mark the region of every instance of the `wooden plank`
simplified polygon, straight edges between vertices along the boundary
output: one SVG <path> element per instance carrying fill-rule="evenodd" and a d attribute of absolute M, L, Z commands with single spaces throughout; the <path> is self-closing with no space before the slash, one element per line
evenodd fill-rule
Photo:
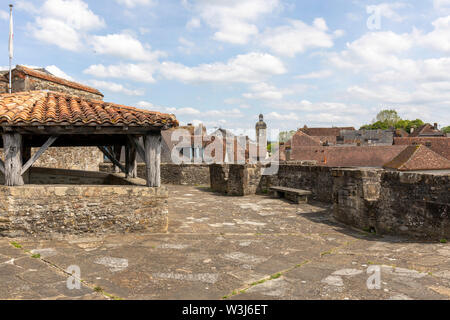
<path fill-rule="evenodd" d="M 59 137 L 55 136 L 51 136 L 42 146 L 27 162 L 22 168 L 21 171 L 21 175 L 23 175 L 39 158 L 57 139 Z"/>
<path fill-rule="evenodd" d="M 115 165 L 120 168 L 120 170 L 126 174 L 126 170 L 124 166 L 117 160 L 115 158 L 111 152 L 104 146 L 98 146 L 98 147 L 109 160 Z"/>
<path fill-rule="evenodd" d="M 310 191 L 306 190 L 298 189 L 283 187 L 270 187 L 269 189 L 274 191 L 285 192 L 295 193 L 301 195 L 310 195 L 313 193 Z"/>
<path fill-rule="evenodd" d="M 157 134 L 150 134 L 145 136 L 144 139 L 145 160 L 146 166 L 146 178 L 148 187 L 160 187 L 161 185 L 160 171 L 161 153 L 161 133 Z"/>
<path fill-rule="evenodd" d="M 22 168 L 22 157 L 21 153 L 22 149 L 22 136 L 17 133 L 4 133 L 2 136 L 3 140 L 5 159 L 5 186 L 20 186 L 24 185 L 24 183 L 21 172 Z"/>

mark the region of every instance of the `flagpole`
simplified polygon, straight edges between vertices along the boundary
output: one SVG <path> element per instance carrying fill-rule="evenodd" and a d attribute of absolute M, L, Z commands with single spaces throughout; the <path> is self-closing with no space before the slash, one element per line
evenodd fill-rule
<path fill-rule="evenodd" d="M 10 9 L 10 35 L 9 42 L 10 40 L 9 47 L 9 92 L 11 95 L 12 91 L 12 58 L 13 60 L 12 48 L 13 42 L 12 44 L 13 39 L 12 20 L 12 13 L 13 5 L 11 4 L 9 5 Z"/>

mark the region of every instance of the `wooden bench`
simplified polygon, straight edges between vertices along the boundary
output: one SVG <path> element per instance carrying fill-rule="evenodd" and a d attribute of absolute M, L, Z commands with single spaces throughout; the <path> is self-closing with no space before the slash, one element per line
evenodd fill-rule
<path fill-rule="evenodd" d="M 284 196 L 284 198 L 285 198 L 292 201 L 297 204 L 306 203 L 308 202 L 308 196 L 313 194 L 312 193 L 311 191 L 290 188 L 284 187 L 269 187 L 270 190 L 274 196 L 279 198 Z"/>

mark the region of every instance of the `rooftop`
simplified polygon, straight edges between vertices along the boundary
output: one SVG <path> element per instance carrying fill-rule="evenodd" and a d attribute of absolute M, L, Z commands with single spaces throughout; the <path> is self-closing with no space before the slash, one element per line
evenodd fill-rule
<path fill-rule="evenodd" d="M 409 146 L 404 150 L 397 155 L 394 159 L 387 163 L 382 167 L 390 169 L 395 169 L 401 171 L 431 170 L 441 170 L 450 169 L 450 160 L 447 159 L 426 147 L 422 145 L 417 145 L 413 146 Z"/>
<path fill-rule="evenodd" d="M 98 100 L 90 100 L 57 92 L 45 91 L 31 91 L 8 94 L 0 94 L 0 125 L 22 126 L 57 125 L 70 125 L 81 126 L 90 125 L 113 126 L 148 126 L 159 127 L 163 130 L 174 126 L 178 126 L 178 122 L 174 115 L 165 114 L 154 111 L 150 111 L 127 106 L 110 103 Z"/>
<path fill-rule="evenodd" d="M 41 71 L 40 69 L 33 69 L 25 66 L 17 65 L 15 69 L 13 69 L 13 73 L 17 73 L 37 78 L 44 80 L 49 81 L 62 85 L 76 89 L 92 93 L 103 97 L 102 93 L 96 89 L 76 82 L 71 81 L 55 76 L 50 73 L 45 71 Z M 8 72 L 2 76 L 7 81 L 8 79 Z"/>

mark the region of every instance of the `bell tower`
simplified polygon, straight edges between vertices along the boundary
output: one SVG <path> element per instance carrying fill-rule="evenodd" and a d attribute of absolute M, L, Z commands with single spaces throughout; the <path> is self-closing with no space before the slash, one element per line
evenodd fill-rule
<path fill-rule="evenodd" d="M 265 159 L 267 154 L 267 126 L 265 122 L 264 123 L 264 118 L 263 114 L 259 114 L 259 120 L 256 124 L 256 138 L 258 149 L 258 161 L 262 160 L 260 159 Z"/>

